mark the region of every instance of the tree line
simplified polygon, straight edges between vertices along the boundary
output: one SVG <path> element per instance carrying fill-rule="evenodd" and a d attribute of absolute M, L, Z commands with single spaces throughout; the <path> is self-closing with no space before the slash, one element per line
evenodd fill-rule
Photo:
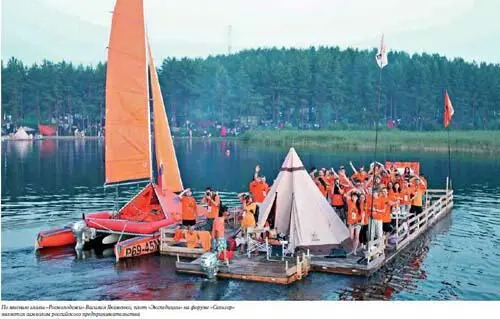
<path fill-rule="evenodd" d="M 166 58 L 161 64 L 158 73 L 171 126 L 182 126 L 187 121 L 213 121 L 231 126 L 236 121 L 256 117 L 271 126 L 337 128 L 341 129 L 372 128 L 376 120 L 385 125 L 386 120 L 394 120 L 399 128 L 412 130 L 442 129 L 443 98 L 444 90 L 448 90 L 455 109 L 452 127 L 463 129 L 500 129 L 500 64 L 470 63 L 460 58 L 450 60 L 437 54 L 413 54 L 397 51 L 389 51 L 389 63 L 380 73 L 375 61 L 376 50 L 341 49 L 337 47 L 312 47 L 308 49 L 279 48 L 245 50 L 235 54 L 212 56 L 205 58 Z M 18 59 L 10 58 L 6 63 L 2 60 L 2 115 L 9 114 L 17 121 L 34 122 L 47 122 L 63 114 L 79 114 L 96 123 L 104 117 L 105 64 L 99 63 L 94 66 L 73 65 L 69 62 L 44 61 L 40 64 L 26 65 Z"/>

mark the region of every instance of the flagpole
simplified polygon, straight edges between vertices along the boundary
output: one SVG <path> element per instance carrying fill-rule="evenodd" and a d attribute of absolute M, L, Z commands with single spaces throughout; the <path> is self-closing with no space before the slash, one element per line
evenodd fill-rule
<path fill-rule="evenodd" d="M 379 118 L 379 114 L 381 99 L 381 90 L 382 72 L 382 68 L 379 68 L 379 76 L 378 95 L 378 99 L 375 117 L 375 145 L 373 167 L 373 177 L 372 181 L 371 200 L 371 207 L 370 211 L 373 212 L 374 202 L 373 194 L 375 189 L 375 165 L 377 158 L 378 135 Z M 372 221 L 371 223 L 372 218 L 370 218 L 368 228 L 368 244 L 370 241 L 372 236 L 371 235 L 373 231 L 372 226 Z M 371 247 L 366 247 L 369 249 Z"/>
<path fill-rule="evenodd" d="M 448 168 L 448 176 L 451 182 L 451 153 L 450 136 L 450 128 L 449 124 L 447 128 L 448 142 L 448 161 L 449 159 Z"/>

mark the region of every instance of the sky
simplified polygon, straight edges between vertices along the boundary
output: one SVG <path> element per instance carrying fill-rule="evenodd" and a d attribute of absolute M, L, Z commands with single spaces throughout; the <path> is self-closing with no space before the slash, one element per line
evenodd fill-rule
<path fill-rule="evenodd" d="M 283 0 L 144 0 L 147 27 L 155 60 L 161 60 L 168 57 L 202 57 L 226 53 L 231 42 L 232 52 L 259 47 L 288 47 L 333 46 L 369 49 L 378 46 L 382 32 L 388 49 L 416 53 L 436 53 L 452 58 L 461 57 L 468 61 L 500 63 L 500 1 L 490 0 Z M 14 56 L 29 64 L 46 59 L 56 61 L 65 60 L 75 63 L 92 64 L 106 60 L 106 48 L 109 38 L 111 14 L 116 0 L 1 0 L 1 48 L 2 60 Z M 231 25 L 231 37 L 228 37 L 228 25 Z"/>

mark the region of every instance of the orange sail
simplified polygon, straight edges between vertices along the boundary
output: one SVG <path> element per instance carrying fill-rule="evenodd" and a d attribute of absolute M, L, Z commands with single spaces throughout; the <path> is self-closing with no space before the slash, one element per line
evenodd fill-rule
<path fill-rule="evenodd" d="M 145 24 L 142 0 L 134 1 L 117 1 L 113 14 L 108 54 L 106 85 L 105 151 L 105 183 L 109 184 L 141 179 L 151 178 L 151 153 L 147 71 Z"/>
<path fill-rule="evenodd" d="M 153 120 L 154 132 L 155 150 L 158 173 L 158 184 L 164 192 L 166 190 L 173 192 L 183 191 L 183 187 L 177 161 L 175 151 L 162 96 L 158 78 L 153 59 L 150 47 L 148 42 L 149 65 L 151 84 L 151 88 L 153 103 Z"/>

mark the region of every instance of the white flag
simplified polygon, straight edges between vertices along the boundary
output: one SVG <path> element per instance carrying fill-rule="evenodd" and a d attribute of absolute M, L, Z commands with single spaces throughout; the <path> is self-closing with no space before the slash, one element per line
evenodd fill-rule
<path fill-rule="evenodd" d="M 376 55 L 376 61 L 378 65 L 381 69 L 387 65 L 388 63 L 387 53 L 387 49 L 384 43 L 384 38 L 382 34 L 381 42 L 380 46 Z"/>

